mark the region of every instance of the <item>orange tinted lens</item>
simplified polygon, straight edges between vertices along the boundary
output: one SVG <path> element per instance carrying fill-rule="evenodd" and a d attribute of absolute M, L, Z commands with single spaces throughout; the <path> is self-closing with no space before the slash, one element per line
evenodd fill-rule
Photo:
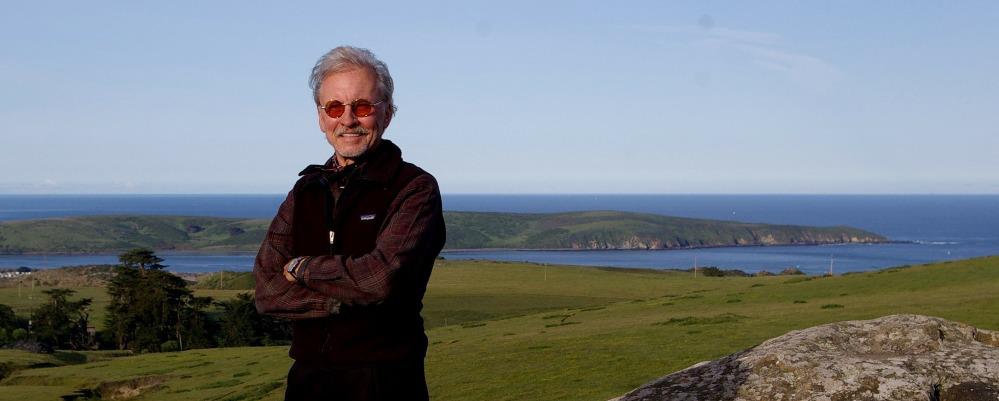
<path fill-rule="evenodd" d="M 365 102 L 357 102 L 352 105 L 353 112 L 356 117 L 365 117 L 371 115 L 374 111 L 374 107 L 372 104 Z"/>
<path fill-rule="evenodd" d="M 345 109 L 345 104 L 338 102 L 329 102 L 324 106 L 324 110 L 327 115 L 331 118 L 338 118 L 344 113 Z"/>

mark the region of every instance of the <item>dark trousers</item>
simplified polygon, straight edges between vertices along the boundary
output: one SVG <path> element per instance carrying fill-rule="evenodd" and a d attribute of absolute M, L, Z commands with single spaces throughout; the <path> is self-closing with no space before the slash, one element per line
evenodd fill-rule
<path fill-rule="evenodd" d="M 320 363 L 306 363 L 295 361 L 289 372 L 285 400 L 290 401 L 309 400 L 380 401 L 425 401 L 429 399 L 425 378 L 423 359 L 413 361 L 397 362 L 363 366 L 330 366 Z"/>

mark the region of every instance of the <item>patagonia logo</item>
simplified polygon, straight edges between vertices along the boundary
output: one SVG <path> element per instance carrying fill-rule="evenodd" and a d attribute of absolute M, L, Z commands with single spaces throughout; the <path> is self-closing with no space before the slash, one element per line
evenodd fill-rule
<path fill-rule="evenodd" d="M 376 216 L 375 214 L 368 214 L 364 215 L 361 215 L 360 218 L 361 221 L 367 221 L 374 220 Z"/>

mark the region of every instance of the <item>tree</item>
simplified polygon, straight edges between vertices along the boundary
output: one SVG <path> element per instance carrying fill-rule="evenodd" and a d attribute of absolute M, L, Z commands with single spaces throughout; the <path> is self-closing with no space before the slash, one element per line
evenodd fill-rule
<path fill-rule="evenodd" d="M 141 248 L 131 250 L 119 256 L 121 264 L 115 267 L 115 275 L 109 282 L 107 289 L 110 299 L 106 321 L 106 325 L 119 349 L 131 349 L 137 351 L 160 351 L 162 344 L 169 340 L 175 341 L 180 350 L 196 347 L 212 346 L 211 324 L 204 309 L 212 300 L 194 297 L 183 278 L 163 270 L 162 260 L 150 250 Z"/>
<path fill-rule="evenodd" d="M 223 346 L 248 346 L 286 344 L 291 340 L 290 326 L 287 321 L 257 313 L 252 294 L 248 293 L 240 293 L 235 298 L 215 303 L 222 309 L 220 336 L 219 343 Z"/>
<path fill-rule="evenodd" d="M 77 301 L 71 301 L 67 299 L 74 294 L 74 290 L 62 288 L 55 288 L 43 291 L 49 297 L 48 302 L 39 307 L 32 315 L 33 329 L 33 334 L 38 341 L 56 348 L 85 349 L 92 343 L 87 330 L 89 315 L 88 311 L 92 300 L 88 297 Z"/>
<path fill-rule="evenodd" d="M 0 304 L 0 344 L 2 344 L 13 341 L 12 334 L 13 330 L 19 328 L 18 320 L 12 308 L 8 305 Z"/>
<path fill-rule="evenodd" d="M 142 277 L 138 269 L 129 266 L 123 261 L 121 265 L 114 267 L 114 275 L 107 285 L 107 289 L 110 299 L 108 306 L 105 325 L 110 332 L 119 349 L 130 349 L 136 336 L 140 321 L 140 313 L 131 306 L 140 298 L 139 293 L 142 283 Z"/>
<path fill-rule="evenodd" d="M 11 330 L 18 326 L 18 321 L 14 312 L 12 308 L 8 305 L 0 304 L 0 328 L 7 328 Z"/>
<path fill-rule="evenodd" d="M 212 297 L 191 297 L 183 307 L 179 309 L 179 317 L 177 323 L 176 330 L 179 346 L 183 346 L 179 349 L 204 348 L 212 347 L 216 346 L 215 337 L 218 332 L 218 324 L 209 317 L 207 310 L 213 303 Z M 183 339 L 182 343 L 178 340 Z"/>
<path fill-rule="evenodd" d="M 137 268 L 141 270 L 151 269 L 158 270 L 167 266 L 159 264 L 165 260 L 156 256 L 152 250 L 145 248 L 135 248 L 119 255 L 120 265 L 131 268 Z"/>

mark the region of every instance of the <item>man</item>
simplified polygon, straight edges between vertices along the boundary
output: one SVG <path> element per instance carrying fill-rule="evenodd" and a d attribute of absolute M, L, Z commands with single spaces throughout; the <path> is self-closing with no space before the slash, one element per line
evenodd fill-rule
<path fill-rule="evenodd" d="M 307 167 L 280 207 L 259 250 L 254 267 L 257 311 L 293 320 L 293 338 L 290 355 L 295 361 L 289 372 L 285 400 L 426 400 L 428 396 L 423 364 L 427 343 L 421 316 L 422 300 L 433 264 L 446 239 L 440 193 L 434 177 L 402 159 L 399 147 L 381 137 L 394 115 L 393 82 L 386 65 L 367 50 L 342 45 L 322 56 L 313 69 L 310 82 L 317 107 L 319 125 L 333 149 L 333 156 L 324 164 Z"/>

